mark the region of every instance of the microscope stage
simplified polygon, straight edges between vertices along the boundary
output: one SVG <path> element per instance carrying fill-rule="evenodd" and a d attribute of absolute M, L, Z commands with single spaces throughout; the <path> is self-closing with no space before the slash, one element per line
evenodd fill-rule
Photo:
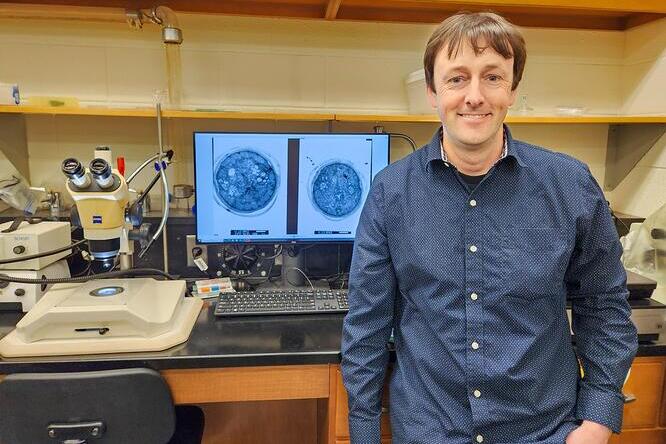
<path fill-rule="evenodd" d="M 183 342 L 187 339 L 202 306 L 202 301 L 194 298 L 185 298 L 185 281 L 158 281 L 148 278 L 94 280 L 80 284 L 57 284 L 35 305 L 17 325 L 15 330 L 0 341 L 0 354 L 4 356 L 38 356 L 72 354 L 110 353 L 134 351 L 153 351 L 162 350 Z"/>

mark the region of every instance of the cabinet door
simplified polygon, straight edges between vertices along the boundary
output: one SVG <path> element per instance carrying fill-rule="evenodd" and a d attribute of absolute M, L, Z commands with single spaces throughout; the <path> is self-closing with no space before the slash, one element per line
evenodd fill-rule
<path fill-rule="evenodd" d="M 656 429 L 654 430 L 627 430 L 622 432 L 621 435 L 614 435 L 609 444 L 662 444 L 666 443 L 666 429 Z"/>
<path fill-rule="evenodd" d="M 665 362 L 663 357 L 640 357 L 635 359 L 631 369 L 630 375 L 622 391 L 627 395 L 634 395 L 636 400 L 625 405 L 624 412 L 623 429 L 653 428 L 658 426 L 664 379 Z"/>
<path fill-rule="evenodd" d="M 336 440 L 342 439 L 344 440 L 349 438 L 348 407 L 348 397 L 342 380 L 342 376 L 339 367 L 336 373 L 336 383 L 337 387 L 336 394 L 335 431 Z M 381 430 L 382 437 L 390 437 L 391 433 L 390 423 L 388 409 L 388 384 L 385 384 L 383 391 L 382 405 Z M 384 438 L 381 443 L 384 444 Z"/>
<path fill-rule="evenodd" d="M 638 357 L 633 363 L 630 375 L 623 389 L 625 395 L 631 395 L 635 397 L 635 401 L 625 404 L 624 411 L 623 431 L 621 435 L 614 435 L 608 444 L 666 444 L 666 428 L 656 428 L 666 426 L 666 394 L 664 390 L 664 378 L 666 371 L 666 357 Z M 336 437 L 338 441 L 345 441 L 349 439 L 347 397 L 339 368 L 336 373 L 337 397 L 335 418 L 336 424 Z M 390 424 L 388 412 L 388 389 L 385 385 L 382 404 L 386 411 L 382 416 L 382 439 L 390 437 Z"/>

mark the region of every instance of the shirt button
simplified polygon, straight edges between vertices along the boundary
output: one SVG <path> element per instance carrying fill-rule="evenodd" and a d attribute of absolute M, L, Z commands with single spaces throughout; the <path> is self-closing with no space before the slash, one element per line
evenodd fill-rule
<path fill-rule="evenodd" d="M 477 398 L 479 398 L 481 396 L 481 392 L 477 389 L 478 390 L 474 390 L 473 395 Z"/>
<path fill-rule="evenodd" d="M 482 443 L 484 439 L 482 435 L 477 435 L 476 438 L 476 442 L 478 443 Z"/>
<path fill-rule="evenodd" d="M 472 253 L 476 252 L 478 248 L 474 245 L 472 245 L 469 247 L 469 251 L 473 252 Z"/>
<path fill-rule="evenodd" d="M 472 293 L 471 292 L 470 297 L 473 301 L 476 301 L 478 299 L 478 295 L 476 293 Z"/>
<path fill-rule="evenodd" d="M 478 342 L 474 341 L 471 344 L 472 349 L 476 350 L 480 347 L 479 346 Z"/>
<path fill-rule="evenodd" d="M 476 200 L 473 199 L 469 201 L 469 205 L 473 207 L 475 207 L 477 204 Z"/>

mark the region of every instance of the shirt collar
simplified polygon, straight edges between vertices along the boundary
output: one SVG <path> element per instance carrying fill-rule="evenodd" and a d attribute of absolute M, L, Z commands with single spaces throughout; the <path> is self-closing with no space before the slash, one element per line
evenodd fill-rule
<path fill-rule="evenodd" d="M 450 165 L 447 161 L 445 152 L 442 148 L 442 126 L 435 133 L 430 141 L 426 146 L 426 163 L 425 167 L 427 172 L 432 161 L 443 161 L 447 166 Z M 505 123 L 503 126 L 504 132 L 504 151 L 500 160 L 506 157 L 511 157 L 515 158 L 518 164 L 523 167 L 526 166 L 520 153 L 520 148 L 512 137 L 508 127 Z"/>
<path fill-rule="evenodd" d="M 496 164 L 500 160 L 506 157 L 508 152 L 508 141 L 506 135 L 507 134 L 504 134 L 503 141 L 503 149 L 502 153 L 500 157 L 497 161 Z M 440 136 L 440 151 L 441 159 L 445 162 L 443 163 L 448 164 L 448 157 L 446 151 L 444 150 L 442 138 Z M 441 135 L 441 130 L 440 133 Z"/>

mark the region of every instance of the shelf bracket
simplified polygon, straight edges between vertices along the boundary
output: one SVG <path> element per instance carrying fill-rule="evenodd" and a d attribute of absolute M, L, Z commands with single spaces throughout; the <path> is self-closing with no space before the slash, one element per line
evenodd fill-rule
<path fill-rule="evenodd" d="M 604 185 L 604 191 L 610 191 L 616 188 L 645 155 L 666 132 L 666 124 L 660 123 L 643 123 L 641 124 L 609 124 L 607 143 L 606 166 Z"/>
<path fill-rule="evenodd" d="M 28 157 L 26 122 L 26 116 L 22 114 L 6 114 L 0 116 L 0 180 L 11 178 L 17 171 L 29 184 L 30 176 Z M 0 211 L 6 210 L 7 206 L 4 202 L 0 200 Z"/>
<path fill-rule="evenodd" d="M 30 176 L 28 157 L 26 119 L 25 115 L 19 114 L 7 114 L 5 115 L 0 115 L 0 158 L 10 162 L 9 166 L 13 166 L 19 173 L 29 180 Z M 2 175 L 2 168 L 0 168 L 0 178 Z M 4 163 L 0 161 L 0 167 Z"/>

